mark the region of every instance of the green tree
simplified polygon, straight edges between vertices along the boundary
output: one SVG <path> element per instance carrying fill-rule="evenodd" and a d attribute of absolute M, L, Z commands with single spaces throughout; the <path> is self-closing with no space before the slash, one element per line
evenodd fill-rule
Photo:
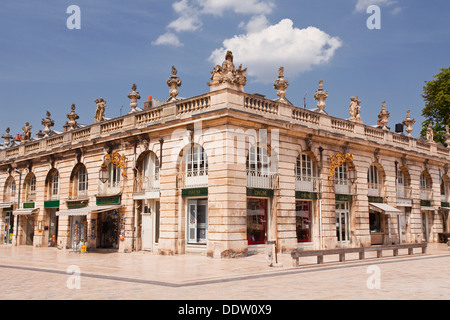
<path fill-rule="evenodd" d="M 421 136 L 426 137 L 426 130 L 430 122 L 433 122 L 434 137 L 434 141 L 444 143 L 443 135 L 445 134 L 445 126 L 450 124 L 450 67 L 448 68 L 440 69 L 440 73 L 434 76 L 435 80 L 428 81 L 424 87 L 422 96 L 425 102 L 425 107 L 422 111 L 422 116 L 424 116 L 425 120 L 422 124 Z"/>

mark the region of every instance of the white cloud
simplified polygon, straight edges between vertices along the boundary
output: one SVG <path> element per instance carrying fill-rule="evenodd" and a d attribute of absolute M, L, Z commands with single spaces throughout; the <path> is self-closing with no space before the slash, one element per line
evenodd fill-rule
<path fill-rule="evenodd" d="M 224 11 L 229 10 L 239 14 L 267 14 L 271 13 L 276 4 L 271 0 L 197 0 L 202 12 L 207 14 L 222 15 Z"/>
<path fill-rule="evenodd" d="M 362 12 L 366 13 L 367 8 L 371 5 L 377 5 L 381 7 L 386 7 L 391 6 L 397 3 L 397 1 L 393 0 L 358 0 L 355 7 L 355 12 L 362 13 Z"/>
<path fill-rule="evenodd" d="M 258 16 L 253 16 L 247 24 L 241 23 L 240 26 L 242 27 L 249 33 L 257 32 L 268 27 L 269 26 L 269 22 L 265 16 L 264 15 L 260 15 Z"/>
<path fill-rule="evenodd" d="M 195 31 L 201 28 L 203 24 L 201 19 L 203 15 L 213 15 L 220 16 L 227 11 L 231 11 L 237 14 L 244 14 L 259 15 L 271 13 L 274 7 L 275 7 L 274 0 L 180 0 L 173 3 L 172 8 L 178 17 L 167 25 L 169 32 L 160 36 L 157 40 L 153 42 L 154 44 L 162 42 L 165 43 L 168 34 L 173 41 L 175 36 L 174 32 L 177 33 L 188 31 L 190 32 Z M 182 45 L 178 38 L 176 44 Z"/>
<path fill-rule="evenodd" d="M 255 77 L 256 81 L 268 83 L 274 81 L 278 75 L 278 67 L 285 66 L 286 76 L 294 77 L 302 72 L 309 70 L 314 66 L 326 63 L 333 57 L 335 52 L 342 44 L 341 40 L 337 37 L 333 37 L 315 27 L 310 27 L 302 29 L 293 27 L 293 22 L 289 19 L 285 19 L 274 25 L 267 25 L 264 29 L 256 30 L 254 28 L 257 24 L 261 24 L 265 21 L 260 17 L 251 20 L 246 26 L 248 33 L 243 35 L 237 35 L 232 38 L 224 40 L 222 48 L 214 50 L 208 59 L 215 64 L 221 64 L 224 59 L 227 50 L 231 50 L 235 58 L 237 64 L 243 64 L 243 68 L 248 67 L 247 72 L 249 76 Z"/>
<path fill-rule="evenodd" d="M 182 0 L 178 2 L 175 2 L 172 6 L 174 10 L 179 16 L 177 19 L 169 23 L 168 28 L 173 30 L 177 32 L 186 31 L 194 31 L 198 29 L 202 26 L 202 22 L 199 18 L 200 13 L 199 13 L 198 9 L 189 4 L 187 0 Z"/>
<path fill-rule="evenodd" d="M 166 32 L 166 33 L 159 36 L 158 39 L 151 43 L 154 45 L 166 45 L 178 47 L 183 46 L 183 45 L 180 41 L 176 35 L 170 32 Z"/>

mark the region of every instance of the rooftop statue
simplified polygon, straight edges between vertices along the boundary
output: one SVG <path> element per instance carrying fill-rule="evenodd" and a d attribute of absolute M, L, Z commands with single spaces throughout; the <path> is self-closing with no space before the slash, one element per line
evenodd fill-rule
<path fill-rule="evenodd" d="M 23 130 L 22 140 L 25 141 L 27 141 L 31 139 L 31 132 L 32 126 L 29 125 L 29 122 L 26 122 L 24 127 L 22 128 Z"/>
<path fill-rule="evenodd" d="M 243 69 L 241 64 L 236 70 L 233 60 L 233 55 L 231 51 L 227 51 L 225 59 L 220 67 L 220 65 L 216 65 L 211 73 L 211 81 L 206 84 L 211 87 L 211 91 L 223 84 L 229 84 L 233 86 L 242 92 L 247 80 L 246 75 L 247 68 Z"/>
<path fill-rule="evenodd" d="M 351 98 L 350 108 L 349 106 L 350 120 L 349 118 L 350 121 L 359 122 L 363 123 L 362 122 L 360 115 L 361 106 L 360 108 L 361 99 L 360 101 L 358 98 L 358 96 L 354 97 L 353 95 Z"/>
<path fill-rule="evenodd" d="M 96 112 L 94 120 L 94 123 L 97 123 L 105 120 L 104 111 L 105 113 L 106 101 L 102 98 L 97 98 L 99 99 L 95 99 L 96 107 Z"/>

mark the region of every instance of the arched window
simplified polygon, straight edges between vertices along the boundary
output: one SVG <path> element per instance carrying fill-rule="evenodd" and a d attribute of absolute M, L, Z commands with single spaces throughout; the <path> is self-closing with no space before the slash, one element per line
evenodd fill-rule
<path fill-rule="evenodd" d="M 46 179 L 46 189 L 47 187 L 46 196 L 46 200 L 59 200 L 60 182 L 59 172 L 55 169 L 53 169 L 49 171 L 49 172 Z"/>
<path fill-rule="evenodd" d="M 431 200 L 432 198 L 432 189 L 431 178 L 428 173 L 424 172 L 420 175 L 420 192 L 419 196 L 420 200 Z"/>
<path fill-rule="evenodd" d="M 301 153 L 297 158 L 295 170 L 295 183 L 296 191 L 304 191 L 311 192 L 316 191 L 317 187 L 317 179 L 315 176 L 315 168 L 314 163 L 311 158 L 307 153 Z"/>
<path fill-rule="evenodd" d="M 185 152 L 184 158 L 185 168 L 185 186 L 183 186 L 187 188 L 200 187 L 208 187 L 208 162 L 207 155 L 203 147 L 196 144 L 192 144 L 184 150 Z"/>
<path fill-rule="evenodd" d="M 16 193 L 16 184 L 14 178 L 10 176 L 6 181 L 4 191 L 4 202 L 13 202 L 17 199 L 15 199 Z"/>
<path fill-rule="evenodd" d="M 335 169 L 334 179 L 335 181 L 335 193 L 338 194 L 350 194 L 350 187 L 351 185 L 349 179 L 349 171 L 347 163 L 344 163 Z"/>
<path fill-rule="evenodd" d="M 368 196 L 373 196 L 378 197 L 382 195 L 381 193 L 381 189 L 382 183 L 380 174 L 378 169 L 376 165 L 371 165 L 369 168 L 367 175 L 368 185 Z"/>
<path fill-rule="evenodd" d="M 88 177 L 86 168 L 83 163 L 78 163 L 80 164 L 76 165 L 72 172 L 71 177 L 71 193 L 70 198 L 73 199 L 84 199 L 88 197 Z"/>
<path fill-rule="evenodd" d="M 26 176 L 24 185 L 25 187 L 25 201 L 35 201 L 36 199 L 36 178 L 34 174 L 30 172 L 27 176 Z"/>
<path fill-rule="evenodd" d="M 154 152 L 148 152 L 139 157 L 143 160 L 138 161 L 137 170 L 137 176 L 135 186 L 135 192 L 155 191 L 159 190 L 160 185 L 159 180 L 160 163 L 158 158 Z"/>

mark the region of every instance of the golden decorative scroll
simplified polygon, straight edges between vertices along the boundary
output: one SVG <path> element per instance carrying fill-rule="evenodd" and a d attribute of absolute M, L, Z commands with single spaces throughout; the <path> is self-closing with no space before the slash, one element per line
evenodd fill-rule
<path fill-rule="evenodd" d="M 354 156 L 353 154 L 346 153 L 344 154 L 338 153 L 335 155 L 330 155 L 331 163 L 330 169 L 330 173 L 329 177 L 331 180 L 334 176 L 336 168 L 337 168 L 346 162 L 352 164 Z"/>
<path fill-rule="evenodd" d="M 120 155 L 120 154 L 116 152 L 111 155 L 112 154 L 106 154 L 105 157 L 106 158 L 110 160 L 112 164 L 121 168 L 122 170 L 122 176 L 125 178 L 127 178 L 126 171 L 126 160 L 127 160 L 125 155 Z"/>

